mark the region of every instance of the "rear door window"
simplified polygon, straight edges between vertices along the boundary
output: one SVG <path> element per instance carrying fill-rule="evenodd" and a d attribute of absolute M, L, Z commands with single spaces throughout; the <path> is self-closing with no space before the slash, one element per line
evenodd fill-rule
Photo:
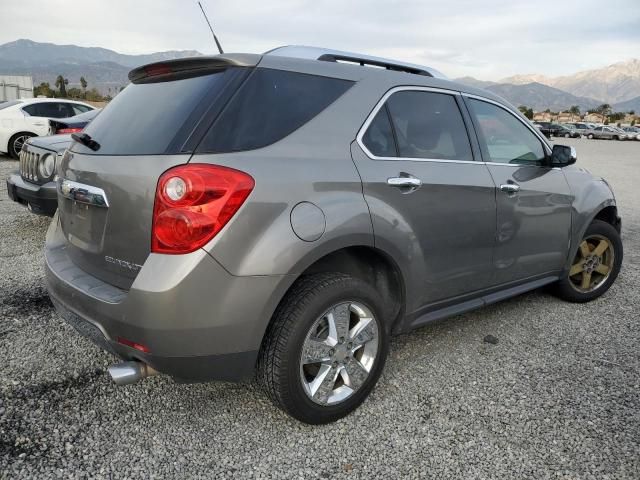
<path fill-rule="evenodd" d="M 397 149 L 393 135 L 392 127 L 389 116 L 386 104 L 378 112 L 367 129 L 362 138 L 363 143 L 374 156 L 381 157 L 398 157 Z"/>
<path fill-rule="evenodd" d="M 416 158 L 473 161 L 473 157 L 469 139 L 461 113 L 455 98 L 450 94 L 424 91 L 407 90 L 394 93 L 387 101 L 388 108 L 395 134 L 399 156 L 406 158 Z"/>
<path fill-rule="evenodd" d="M 71 104 L 71 106 L 73 110 L 73 115 L 78 115 L 93 110 L 89 107 L 84 105 L 78 104 Z"/>

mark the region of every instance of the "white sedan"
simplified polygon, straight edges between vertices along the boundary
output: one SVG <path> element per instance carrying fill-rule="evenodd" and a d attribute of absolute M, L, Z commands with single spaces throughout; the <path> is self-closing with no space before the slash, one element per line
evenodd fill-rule
<path fill-rule="evenodd" d="M 49 119 L 72 117 L 96 108 L 83 102 L 57 98 L 35 98 L 33 99 L 21 99 L 0 103 L 0 152 L 7 153 L 12 157 L 17 159 L 24 143 L 29 137 L 48 135 L 49 129 Z"/>

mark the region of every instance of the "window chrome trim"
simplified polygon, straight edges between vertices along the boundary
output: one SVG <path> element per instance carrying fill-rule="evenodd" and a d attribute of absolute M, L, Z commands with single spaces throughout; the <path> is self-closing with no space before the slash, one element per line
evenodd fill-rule
<path fill-rule="evenodd" d="M 460 97 L 461 93 L 459 91 L 441 88 L 416 86 L 398 86 L 392 88 L 385 93 L 375 106 L 361 127 L 356 137 L 356 141 L 367 157 L 373 160 L 430 162 L 445 163 L 474 164 L 481 165 L 483 162 L 475 160 L 462 160 L 448 159 L 428 158 L 406 157 L 383 157 L 374 155 L 365 145 L 363 141 L 363 137 L 376 115 L 385 104 L 389 97 L 395 93 L 401 91 L 421 91 L 445 94 L 455 97 Z M 462 112 L 460 112 L 461 118 L 463 118 Z M 469 135 L 465 128 L 465 134 Z"/>
<path fill-rule="evenodd" d="M 550 145 L 546 141 L 545 137 L 530 124 L 526 122 L 510 108 L 499 102 L 477 95 L 465 93 L 462 93 L 462 96 L 468 98 L 486 102 L 495 105 L 504 110 L 516 119 L 531 131 L 542 143 L 547 154 L 550 155 L 552 152 Z M 487 163 L 491 163 L 498 164 L 493 162 L 485 162 Z"/>
<path fill-rule="evenodd" d="M 560 167 L 547 167 L 540 165 L 532 165 L 492 162 L 487 162 L 483 160 L 454 160 L 430 158 L 400 157 L 383 157 L 377 156 L 370 152 L 364 144 L 362 139 L 368 128 L 379 111 L 383 107 L 390 96 L 399 91 L 422 91 L 447 94 L 457 97 L 466 97 L 493 104 L 503 109 L 513 116 L 529 129 L 542 143 L 545 150 L 548 155 L 552 153 L 550 145 L 546 141 L 544 137 L 540 132 L 536 132 L 533 126 L 526 123 L 516 114 L 509 108 L 502 104 L 493 100 L 480 96 L 443 88 L 415 86 L 400 86 L 392 88 L 385 93 L 375 106 L 361 127 L 356 137 L 356 141 L 367 157 L 373 160 L 398 161 L 407 161 L 464 164 L 485 165 L 497 165 L 517 168 L 526 167 L 548 168 L 552 170 L 560 170 Z"/>

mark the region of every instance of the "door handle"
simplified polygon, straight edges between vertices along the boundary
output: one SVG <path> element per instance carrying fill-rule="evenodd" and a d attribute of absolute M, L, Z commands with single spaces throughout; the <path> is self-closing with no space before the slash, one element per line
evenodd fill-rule
<path fill-rule="evenodd" d="M 399 177 L 392 177 L 387 179 L 387 185 L 398 188 L 400 189 L 402 193 L 410 193 L 416 190 L 423 185 L 420 179 L 410 175 L 401 173 Z"/>
<path fill-rule="evenodd" d="M 515 194 L 520 190 L 520 186 L 514 183 L 506 183 L 508 184 L 504 184 L 500 185 L 500 187 L 501 191 L 505 192 L 508 194 Z"/>

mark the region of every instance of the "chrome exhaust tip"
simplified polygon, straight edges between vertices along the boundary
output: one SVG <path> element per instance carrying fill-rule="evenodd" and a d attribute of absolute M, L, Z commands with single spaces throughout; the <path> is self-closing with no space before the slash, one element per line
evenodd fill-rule
<path fill-rule="evenodd" d="M 158 372 L 146 364 L 138 361 L 128 361 L 108 367 L 108 372 L 116 385 L 126 385 L 135 383 L 149 376 L 157 375 Z"/>

